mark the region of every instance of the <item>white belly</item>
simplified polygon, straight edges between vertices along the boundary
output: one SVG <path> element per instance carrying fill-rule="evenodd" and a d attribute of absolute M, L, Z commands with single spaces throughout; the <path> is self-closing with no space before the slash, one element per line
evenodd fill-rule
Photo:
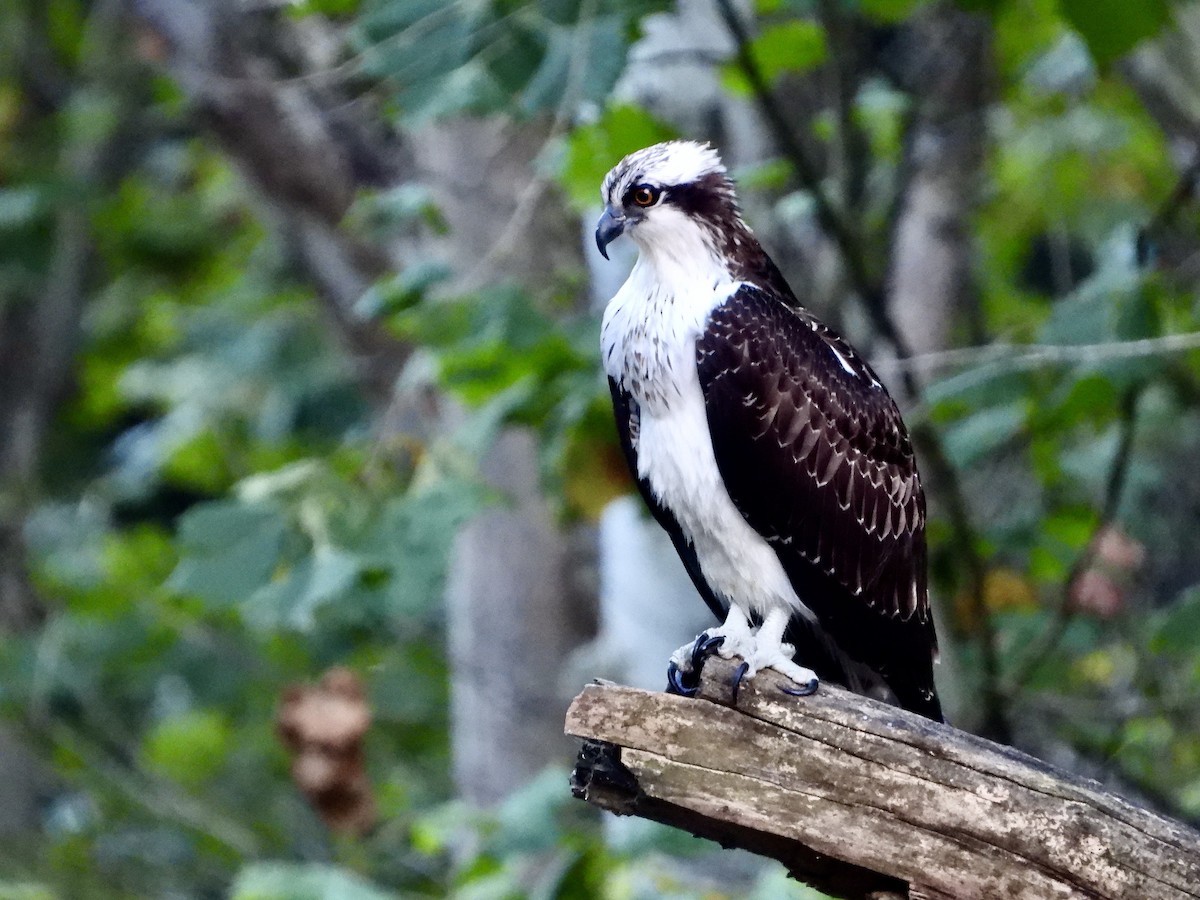
<path fill-rule="evenodd" d="M 741 516 L 727 493 L 715 462 L 695 361 L 696 343 L 713 309 L 726 301 L 741 286 L 713 263 L 661 268 L 639 259 L 626 283 L 607 307 L 602 330 L 602 352 L 606 374 L 619 381 L 637 402 L 640 421 L 636 448 L 639 477 L 646 479 L 656 497 L 674 515 L 695 550 L 703 575 L 718 596 L 748 613 L 766 614 L 775 609 L 792 609 L 811 615 L 795 593 L 773 549 Z"/>
<path fill-rule="evenodd" d="M 777 608 L 807 611 L 795 593 L 772 547 L 743 519 L 730 498 L 719 473 L 710 440 L 703 398 L 694 365 L 677 374 L 677 393 L 667 409 L 642 409 L 637 454 L 639 475 L 647 480 L 656 497 L 675 517 L 695 549 L 704 577 L 718 595 L 741 608 L 744 612 L 764 615 Z"/>

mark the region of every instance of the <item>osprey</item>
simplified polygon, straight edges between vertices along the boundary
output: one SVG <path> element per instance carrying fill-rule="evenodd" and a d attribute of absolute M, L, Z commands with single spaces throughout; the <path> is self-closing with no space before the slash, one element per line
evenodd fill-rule
<path fill-rule="evenodd" d="M 931 669 L 937 647 L 927 590 L 924 498 L 910 440 L 896 405 L 872 370 L 846 341 L 802 307 L 741 216 L 733 185 L 715 150 L 702 144 L 673 140 L 629 154 L 608 173 L 601 190 L 605 207 L 595 234 L 601 254 L 618 235 L 630 236 L 640 251 L 630 276 L 605 309 L 601 345 L 622 447 L 645 502 L 670 537 L 698 591 L 721 623 L 675 653 L 669 668 L 670 688 L 693 693 L 698 668 L 707 652 L 744 659 L 735 681 L 772 667 L 796 684 L 788 693 L 810 694 L 822 678 L 942 720 Z"/>

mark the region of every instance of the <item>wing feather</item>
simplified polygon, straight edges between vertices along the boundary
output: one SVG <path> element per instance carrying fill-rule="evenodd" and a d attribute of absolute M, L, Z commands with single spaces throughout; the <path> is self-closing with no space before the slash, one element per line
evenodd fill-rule
<path fill-rule="evenodd" d="M 712 313 L 697 343 L 697 368 L 705 400 L 717 463 L 733 502 L 752 527 L 769 539 L 799 594 L 834 641 L 852 657 L 880 673 L 905 705 L 939 716 L 933 694 L 931 661 L 936 645 L 928 599 L 925 539 L 925 503 L 911 443 L 894 402 L 864 361 L 841 338 L 783 295 L 746 284 Z"/>

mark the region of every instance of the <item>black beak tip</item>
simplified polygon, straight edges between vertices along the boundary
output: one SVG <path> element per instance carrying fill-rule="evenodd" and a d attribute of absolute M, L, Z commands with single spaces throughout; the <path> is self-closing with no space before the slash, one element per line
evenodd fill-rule
<path fill-rule="evenodd" d="M 608 261 L 607 246 L 625 231 L 625 218 L 610 207 L 605 209 L 597 224 L 595 236 L 597 246 L 602 256 Z"/>

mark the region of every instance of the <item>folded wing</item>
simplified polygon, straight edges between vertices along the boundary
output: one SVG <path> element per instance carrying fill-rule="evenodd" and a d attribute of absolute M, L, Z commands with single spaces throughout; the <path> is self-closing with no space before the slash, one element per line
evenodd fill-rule
<path fill-rule="evenodd" d="M 926 586 L 925 502 L 911 443 L 894 402 L 864 361 L 832 330 L 773 292 L 746 285 L 713 312 L 697 344 L 697 362 L 718 468 L 734 503 L 750 525 L 773 546 L 802 601 L 816 614 L 821 628 L 841 653 L 879 674 L 902 704 L 940 719 L 932 678 L 932 659 L 936 645 Z"/>

